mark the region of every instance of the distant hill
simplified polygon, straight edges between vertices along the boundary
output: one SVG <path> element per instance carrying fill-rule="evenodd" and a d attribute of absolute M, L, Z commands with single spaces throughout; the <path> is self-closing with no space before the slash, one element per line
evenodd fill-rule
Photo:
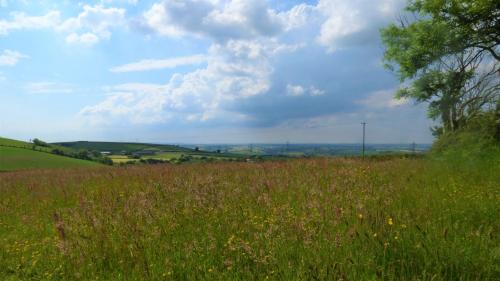
<path fill-rule="evenodd" d="M 78 141 L 74 142 L 67 142 L 51 143 L 51 145 L 56 145 L 68 148 L 75 150 L 90 150 L 104 152 L 110 152 L 111 154 L 126 153 L 130 153 L 147 150 L 153 151 L 174 152 L 193 152 L 193 149 L 186 148 L 174 145 L 149 144 L 145 143 L 133 143 L 111 142 L 104 142 L 82 141 Z"/>
<path fill-rule="evenodd" d="M 60 168 L 83 167 L 101 166 L 101 164 L 95 162 L 55 155 L 48 152 L 55 147 L 41 147 L 37 146 L 35 151 L 33 148 L 33 144 L 25 142 L 4 138 L 0 138 L 0 171 L 9 171 L 29 169 L 39 169 Z"/>

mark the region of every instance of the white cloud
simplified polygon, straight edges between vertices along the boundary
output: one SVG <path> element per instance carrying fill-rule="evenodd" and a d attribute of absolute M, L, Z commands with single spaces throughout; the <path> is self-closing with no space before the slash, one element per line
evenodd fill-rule
<path fill-rule="evenodd" d="M 404 98 L 402 99 L 397 99 L 394 97 L 396 90 L 394 89 L 387 90 L 383 90 L 374 92 L 370 94 L 367 98 L 357 101 L 358 104 L 362 104 L 366 107 L 374 109 L 387 109 L 399 107 L 408 104 L 409 100 Z"/>
<path fill-rule="evenodd" d="M 271 42 L 260 43 L 252 41 L 231 41 L 221 44 L 216 44 L 211 47 L 207 59 L 207 66 L 185 74 L 175 74 L 166 85 L 134 84 L 128 84 L 109 87 L 105 89 L 108 95 L 104 101 L 95 105 L 85 107 L 79 115 L 94 122 L 108 123 L 118 120 L 128 120 L 134 123 L 152 123 L 163 122 L 174 116 L 180 121 L 199 122 L 225 117 L 231 120 L 246 118 L 240 113 L 228 111 L 225 106 L 235 101 L 245 99 L 266 93 L 271 87 L 270 77 L 273 70 L 270 64 L 269 57 L 281 52 L 293 49 Z"/>
<path fill-rule="evenodd" d="M 142 60 L 138 62 L 127 64 L 120 66 L 114 67 L 109 70 L 112 72 L 132 72 L 154 70 L 165 69 L 170 68 L 174 68 L 179 66 L 200 64 L 207 61 L 206 56 L 202 55 L 194 55 L 192 56 L 181 57 L 166 59 L 152 59 Z"/>
<path fill-rule="evenodd" d="M 125 120 L 134 124 L 145 124 L 162 122 L 168 119 L 168 114 L 162 111 L 168 99 L 167 92 L 167 85 L 133 83 L 129 84 L 123 84 L 103 88 L 107 93 L 106 99 L 98 104 L 93 106 L 88 106 L 82 109 L 79 114 L 92 123 L 103 124 L 110 124 L 119 120 Z"/>
<path fill-rule="evenodd" d="M 319 19 L 317 16 L 318 11 L 316 6 L 305 4 L 300 4 L 291 8 L 290 10 L 282 12 L 278 14 L 286 25 L 286 29 L 287 31 L 304 26 L 305 25 Z"/>
<path fill-rule="evenodd" d="M 125 14 L 126 10 L 121 8 L 106 8 L 101 5 L 97 5 L 93 6 L 85 5 L 82 12 L 78 16 L 71 18 L 65 20 L 61 25 L 57 27 L 57 30 L 65 32 L 71 32 L 65 40 L 69 43 L 82 43 L 86 45 L 92 45 L 103 39 L 109 39 L 111 35 L 111 28 L 125 24 Z"/>
<path fill-rule="evenodd" d="M 211 38 L 217 41 L 225 41 L 231 39 L 255 38 L 260 36 L 269 37 L 276 35 L 283 31 L 285 23 L 281 17 L 273 10 L 269 8 L 267 2 L 264 0 L 247 1 L 243 0 L 219 1 L 209 0 L 167 0 L 153 5 L 151 9 L 145 12 L 143 16 L 143 24 L 155 31 L 163 35 L 170 36 L 191 35 L 204 36 Z"/>
<path fill-rule="evenodd" d="M 98 38 L 95 34 L 88 32 L 90 33 L 86 33 L 79 35 L 77 33 L 73 33 L 69 34 L 66 38 L 66 42 L 69 44 L 80 44 L 90 46 L 95 44 L 99 42 L 99 36 Z"/>
<path fill-rule="evenodd" d="M 0 66 L 14 66 L 18 63 L 20 59 L 26 58 L 29 57 L 19 52 L 10 50 L 4 50 L 3 53 L 0 54 Z"/>
<path fill-rule="evenodd" d="M 165 0 L 154 5 L 143 14 L 143 25 L 148 28 L 162 35 L 175 37 L 189 35 L 208 37 L 216 41 L 221 42 L 232 39 L 245 39 L 262 37 L 275 38 L 292 30 L 299 28 L 308 27 L 308 32 L 315 33 L 317 43 L 326 47 L 328 51 L 332 52 L 338 49 L 369 44 L 378 42 L 379 28 L 389 22 L 393 21 L 406 2 L 405 0 L 354 0 L 350 1 L 340 0 L 321 0 L 315 5 L 299 4 L 286 11 L 278 12 L 270 8 L 267 2 L 263 0 L 250 1 L 240 0 Z"/>
<path fill-rule="evenodd" d="M 335 51 L 336 49 L 376 42 L 379 36 L 379 28 L 395 19 L 397 14 L 406 3 L 404 0 L 382 0 L 378 1 L 368 0 L 353 0 L 349 1 L 339 0 L 320 0 L 316 8 L 319 13 L 327 19 L 322 23 L 320 33 L 317 39 L 319 43 L 327 47 L 329 51 Z"/>
<path fill-rule="evenodd" d="M 310 96 L 320 96 L 325 94 L 325 91 L 317 89 L 316 87 L 312 86 L 311 85 L 308 89 L 300 85 L 296 85 L 288 84 L 287 87 L 287 95 L 290 96 L 294 96 L 294 97 L 306 95 L 306 94 Z"/>
<path fill-rule="evenodd" d="M 28 93 L 33 94 L 61 94 L 72 93 L 74 90 L 72 86 L 72 85 L 64 83 L 50 82 L 33 82 L 26 85 L 25 89 Z"/>
<path fill-rule="evenodd" d="M 29 16 L 22 12 L 11 12 L 9 15 L 13 18 L 10 20 L 6 20 L 0 19 L 0 36 L 9 34 L 10 32 L 14 30 L 37 29 L 52 28 L 58 25 L 60 21 L 60 15 L 59 11 L 51 11 L 42 16 Z"/>
<path fill-rule="evenodd" d="M 302 86 L 298 85 L 289 85 L 291 84 L 287 85 L 287 94 L 290 96 L 301 96 L 305 93 L 305 89 Z"/>
<path fill-rule="evenodd" d="M 122 26 L 126 24 L 125 16 L 126 10 L 122 8 L 117 8 L 113 7 L 107 8 L 99 4 L 94 6 L 86 5 L 83 6 L 83 11 L 75 17 L 69 18 L 65 20 L 61 20 L 60 11 L 51 11 L 42 16 L 29 16 L 22 12 L 10 12 L 11 20 L 0 20 L 0 35 L 6 35 L 15 30 L 42 29 L 49 29 L 61 32 L 69 33 L 66 37 L 66 42 L 70 44 L 74 44 L 78 43 L 90 46 L 104 39 L 109 39 L 111 35 L 111 30 L 113 27 Z"/>

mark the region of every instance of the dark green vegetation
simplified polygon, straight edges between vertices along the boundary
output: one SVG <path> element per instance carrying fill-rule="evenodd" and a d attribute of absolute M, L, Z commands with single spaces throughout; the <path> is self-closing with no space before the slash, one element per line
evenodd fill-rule
<path fill-rule="evenodd" d="M 81 141 L 75 142 L 54 143 L 56 145 L 80 151 L 96 151 L 100 153 L 106 153 L 113 162 L 117 164 L 135 164 L 139 163 L 148 164 L 175 163 L 173 164 L 186 163 L 210 162 L 223 161 L 244 161 L 247 156 L 233 153 L 223 153 L 220 151 L 205 151 L 195 148 L 187 148 L 175 145 L 150 144 L 144 143 L 131 143 L 109 142 L 96 142 Z"/>
<path fill-rule="evenodd" d="M 191 149 L 185 148 L 179 146 L 171 145 L 150 144 L 142 143 L 131 143 L 109 142 L 102 142 L 80 141 L 75 142 L 71 142 L 53 143 L 60 146 L 71 148 L 75 150 L 86 150 L 105 151 L 109 152 L 113 154 L 128 153 L 132 153 L 142 151 L 154 151 L 177 152 L 191 152 Z"/>
<path fill-rule="evenodd" d="M 99 166 L 99 164 L 94 162 L 51 154 L 53 148 L 37 146 L 31 143 L 13 140 L 4 138 L 0 138 L 0 171 L 8 171 L 28 169 L 68 168 L 77 167 L 86 167 Z"/>
<path fill-rule="evenodd" d="M 500 94 L 500 58 L 499 54 L 500 38 L 500 2 L 493 0 L 410 0 L 407 8 L 408 16 L 402 16 L 398 24 L 393 24 L 382 31 L 382 39 L 386 46 L 385 60 L 389 68 L 395 70 L 402 82 L 406 81 L 408 85 L 401 88 L 397 96 L 401 98 L 410 98 L 420 102 L 429 103 L 429 116 L 441 122 L 434 130 L 436 135 L 457 131 L 467 126 L 470 121 L 486 110 L 494 108 Z"/>

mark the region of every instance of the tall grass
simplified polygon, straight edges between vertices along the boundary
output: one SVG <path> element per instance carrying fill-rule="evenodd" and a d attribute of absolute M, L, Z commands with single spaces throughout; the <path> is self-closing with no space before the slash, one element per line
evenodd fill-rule
<path fill-rule="evenodd" d="M 283 162 L 198 164 L 191 165 L 20 172 L 0 174 L 0 279 L 11 280 L 496 280 L 500 279 L 499 206 L 500 195 L 498 166 L 482 165 L 464 169 L 445 161 L 422 159 L 402 159 L 362 161 L 357 159 L 314 159 Z"/>

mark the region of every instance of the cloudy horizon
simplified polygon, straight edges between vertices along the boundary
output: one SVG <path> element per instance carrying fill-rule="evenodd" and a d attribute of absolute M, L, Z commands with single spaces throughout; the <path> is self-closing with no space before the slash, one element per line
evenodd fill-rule
<path fill-rule="evenodd" d="M 71 1 L 22 1 L 0 0 L 0 88 L 1 104 L 0 136 L 26 140 L 36 137 L 49 141 L 97 140 L 172 143 L 359 143 L 361 139 L 361 122 L 367 122 L 367 139 L 369 143 L 429 143 L 433 140 L 430 130 L 432 123 L 427 117 L 426 106 L 393 97 L 400 83 L 395 75 L 384 68 L 382 63 L 383 47 L 380 41 L 379 29 L 396 20 L 407 1 L 401 0 L 321 0 L 317 1 L 237 0 L 178 0 L 150 1 L 116 0 L 88 1 L 84 4 Z"/>

